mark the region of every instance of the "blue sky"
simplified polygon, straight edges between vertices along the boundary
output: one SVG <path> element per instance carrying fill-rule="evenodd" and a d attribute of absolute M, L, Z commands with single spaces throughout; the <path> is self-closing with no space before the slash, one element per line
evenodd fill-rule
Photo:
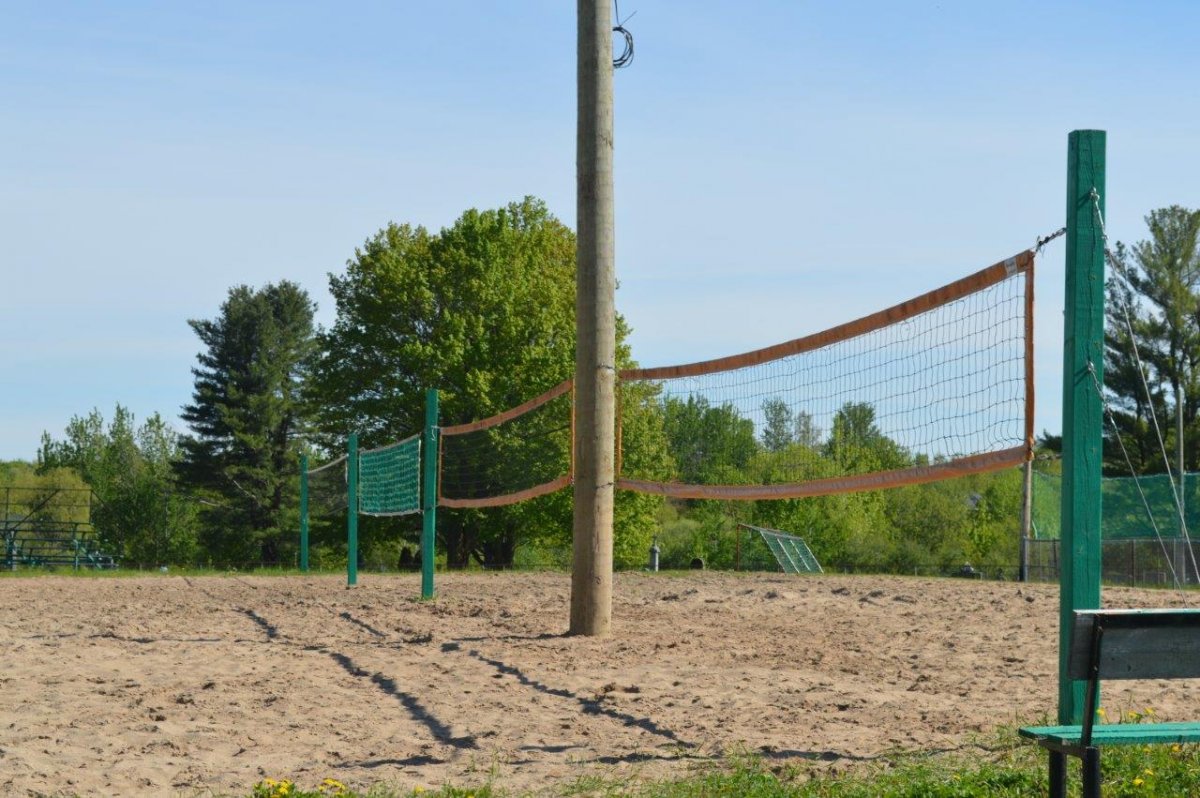
<path fill-rule="evenodd" d="M 333 320 L 326 275 L 341 270 L 356 246 L 390 220 L 443 227 L 468 207 L 493 207 L 533 193 L 574 226 L 574 4 L 566 0 L 315 3 L 0 2 L 0 459 L 33 458 L 43 429 L 59 435 L 71 416 L 123 403 L 142 419 L 156 410 L 173 421 L 190 396 L 197 342 L 185 320 L 214 317 L 230 286 L 292 279 L 311 291 L 325 324 Z M 645 366 L 709 358 L 792 338 L 894 303 L 1013 254 L 1064 223 L 1066 133 L 1075 128 L 1107 129 L 1109 234 L 1126 242 L 1144 236 L 1144 213 L 1167 204 L 1200 207 L 1199 5 L 1188 2 L 646 2 L 622 1 L 638 50 L 633 66 L 616 74 L 617 305 L 632 324 L 634 354 Z M 1062 247 L 1055 244 L 1042 260 L 1038 290 L 1038 428 L 1060 428 Z"/>

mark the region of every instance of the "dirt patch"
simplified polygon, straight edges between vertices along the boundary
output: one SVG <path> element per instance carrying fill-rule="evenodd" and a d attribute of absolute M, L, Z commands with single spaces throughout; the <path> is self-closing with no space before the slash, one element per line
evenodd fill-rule
<path fill-rule="evenodd" d="M 693 572 L 685 575 L 619 574 L 616 581 L 613 637 L 602 640 L 566 637 L 570 578 L 563 574 L 439 575 L 437 601 L 417 602 L 418 576 L 366 576 L 350 591 L 340 577 L 238 577 L 113 579 L 33 578 L 0 581 L 0 794 L 189 794 L 207 790 L 240 794 L 263 776 L 297 778 L 310 787 L 329 776 L 356 787 L 494 783 L 515 790 L 531 790 L 587 775 L 657 779 L 742 750 L 783 762 L 858 762 L 900 749 L 945 750 L 970 747 L 977 732 L 1052 713 L 1056 698 L 1057 586 L 891 577 L 749 575 Z M 1153 709 L 1161 716 L 1192 719 L 1200 687 L 1195 681 L 1117 685 L 1105 695 L 1106 707 Z M 1109 606 L 1163 606 L 1179 602 L 1175 593 L 1108 589 Z"/>

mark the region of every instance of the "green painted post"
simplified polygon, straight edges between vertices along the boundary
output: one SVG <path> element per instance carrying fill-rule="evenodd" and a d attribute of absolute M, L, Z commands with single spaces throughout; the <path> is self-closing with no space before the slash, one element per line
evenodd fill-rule
<path fill-rule="evenodd" d="M 438 458 L 439 451 L 438 430 L 439 405 L 437 389 L 428 389 L 426 397 L 426 413 L 422 444 L 423 463 L 422 498 L 423 523 L 421 543 L 422 569 L 422 582 L 421 595 L 423 599 L 431 599 L 434 595 L 434 568 L 435 558 Z"/>
<path fill-rule="evenodd" d="M 347 465 L 347 489 L 348 507 L 347 511 L 348 545 L 347 586 L 354 586 L 357 582 L 358 538 L 358 439 L 356 433 L 351 433 L 348 442 Z"/>
<path fill-rule="evenodd" d="M 1070 680 L 1066 670 L 1072 614 L 1075 609 L 1092 609 L 1100 607 L 1102 438 L 1103 406 L 1097 387 L 1103 385 L 1103 327 L 1105 306 L 1104 241 L 1101 223 L 1105 200 L 1105 131 L 1082 130 L 1070 132 L 1068 154 L 1063 413 L 1063 465 L 1061 520 L 1059 672 L 1059 723 L 1081 724 L 1084 704 L 1084 683 Z"/>
<path fill-rule="evenodd" d="M 302 572 L 308 572 L 309 568 L 309 513 L 308 502 L 309 496 L 308 459 L 306 454 L 300 454 L 300 518 L 299 567 Z"/>

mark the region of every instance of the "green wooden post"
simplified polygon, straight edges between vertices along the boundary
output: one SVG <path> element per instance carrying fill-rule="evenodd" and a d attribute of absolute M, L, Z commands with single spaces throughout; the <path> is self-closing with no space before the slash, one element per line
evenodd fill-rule
<path fill-rule="evenodd" d="M 309 568 L 309 509 L 308 505 L 309 495 L 308 459 L 306 454 L 300 454 L 300 531 L 299 554 L 299 567 L 302 572 L 308 572 Z"/>
<path fill-rule="evenodd" d="M 439 449 L 438 430 L 439 405 L 437 389 L 428 389 L 426 397 L 426 413 L 422 444 L 423 465 L 422 496 L 423 525 L 421 543 L 422 571 L 422 582 L 421 595 L 423 599 L 434 598 L 434 575 L 436 528 L 437 488 Z"/>
<path fill-rule="evenodd" d="M 353 586 L 357 584 L 358 536 L 358 470 L 359 465 L 358 456 L 358 438 L 356 433 L 351 433 L 348 442 L 347 465 L 347 491 L 348 505 L 347 512 L 348 546 L 347 581 L 348 586 Z"/>
<path fill-rule="evenodd" d="M 1075 609 L 1092 609 L 1100 607 L 1101 547 L 1101 498 L 1103 402 L 1096 386 L 1103 386 L 1103 329 L 1105 305 L 1104 242 L 1101 220 L 1105 199 L 1105 131 L 1082 130 L 1069 133 L 1068 157 L 1063 412 L 1063 461 L 1061 523 L 1062 555 L 1060 559 L 1059 722 L 1065 724 L 1082 723 L 1085 683 L 1069 680 L 1066 670 L 1072 614 Z"/>

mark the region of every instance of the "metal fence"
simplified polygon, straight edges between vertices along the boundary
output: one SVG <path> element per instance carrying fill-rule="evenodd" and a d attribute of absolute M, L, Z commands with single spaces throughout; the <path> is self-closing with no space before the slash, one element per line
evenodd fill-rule
<path fill-rule="evenodd" d="M 1186 538 L 1173 538 L 1160 540 L 1152 538 L 1130 538 L 1103 541 L 1101 555 L 1102 581 L 1110 584 L 1171 587 L 1175 584 L 1174 572 L 1181 585 L 1200 585 L 1191 551 L 1192 543 Z M 1029 581 L 1058 582 L 1061 559 L 1060 539 L 1032 540 L 1028 542 Z"/>

